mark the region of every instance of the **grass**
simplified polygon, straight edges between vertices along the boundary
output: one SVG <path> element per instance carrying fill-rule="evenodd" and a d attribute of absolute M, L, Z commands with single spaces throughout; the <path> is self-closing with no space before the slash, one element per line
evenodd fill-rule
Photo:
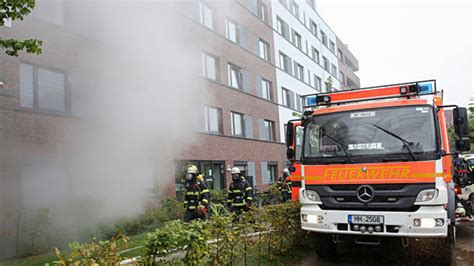
<path fill-rule="evenodd" d="M 52 252 L 50 253 L 34 256 L 32 256 L 24 258 L 7 261 L 1 262 L 0 263 L 1 266 L 29 266 L 44 265 L 48 263 L 51 265 L 54 260 L 56 259 Z"/>
<path fill-rule="evenodd" d="M 0 266 L 32 266 L 43 265 L 47 264 L 52 265 L 56 258 L 53 254 L 53 251 L 45 254 L 18 259 L 0 262 Z M 131 236 L 130 237 L 127 249 L 128 251 L 121 253 L 121 256 L 125 258 L 132 258 L 144 254 L 145 250 L 144 246 L 146 239 L 146 233 L 142 233 L 137 235 Z M 68 250 L 63 250 L 66 252 Z"/>

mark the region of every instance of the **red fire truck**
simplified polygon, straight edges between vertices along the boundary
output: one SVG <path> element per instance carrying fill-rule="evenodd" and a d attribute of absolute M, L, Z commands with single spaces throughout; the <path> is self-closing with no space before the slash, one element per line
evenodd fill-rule
<path fill-rule="evenodd" d="M 443 245 L 450 245 L 455 238 L 455 194 L 451 166 L 452 161 L 445 112 L 449 108 L 453 108 L 453 123 L 457 139 L 455 146 L 458 152 L 470 150 L 468 121 L 466 109 L 453 105 L 443 105 L 443 92 L 437 91 L 435 79 L 344 91 L 332 92 L 304 96 L 305 111 L 301 119 L 289 121 L 286 134 L 287 154 L 291 166 L 294 200 L 301 202 L 301 219 L 302 229 L 314 232 L 317 239 L 315 246 L 317 254 L 324 256 L 334 253 L 337 244 L 344 241 L 353 241 L 359 244 L 378 244 L 388 238 L 399 241 L 406 247 L 413 239 L 434 238 Z M 446 246 L 442 246 L 446 250 L 452 250 Z"/>

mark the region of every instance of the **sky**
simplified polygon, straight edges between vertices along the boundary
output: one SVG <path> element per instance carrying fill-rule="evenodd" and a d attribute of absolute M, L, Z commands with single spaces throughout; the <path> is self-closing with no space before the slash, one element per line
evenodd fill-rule
<path fill-rule="evenodd" d="M 348 44 L 349 49 L 359 60 L 359 70 L 356 74 L 360 77 L 362 87 L 429 79 L 436 79 L 438 89 L 444 89 L 444 103 L 467 106 L 473 91 L 473 21 L 472 17 L 474 6 L 470 0 L 323 0 L 316 0 L 317 11 L 343 42 Z"/>

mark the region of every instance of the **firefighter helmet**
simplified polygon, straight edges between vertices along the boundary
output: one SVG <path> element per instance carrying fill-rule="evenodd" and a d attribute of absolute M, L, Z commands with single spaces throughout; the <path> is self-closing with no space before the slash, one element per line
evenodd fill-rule
<path fill-rule="evenodd" d="M 283 173 L 290 174 L 290 173 L 288 169 L 289 168 L 284 168 L 282 172 Z"/>
<path fill-rule="evenodd" d="M 196 166 L 194 165 L 190 165 L 192 166 L 188 167 L 187 172 L 189 174 L 197 174 L 198 170 Z"/>
<path fill-rule="evenodd" d="M 240 174 L 241 172 L 239 168 L 237 167 L 233 167 L 231 170 L 231 174 Z"/>

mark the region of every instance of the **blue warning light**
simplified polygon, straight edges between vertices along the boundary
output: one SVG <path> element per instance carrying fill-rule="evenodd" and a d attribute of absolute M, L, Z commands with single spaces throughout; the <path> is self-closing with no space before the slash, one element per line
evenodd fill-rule
<path fill-rule="evenodd" d="M 426 83 L 418 83 L 418 93 L 421 94 L 428 94 L 433 93 L 433 89 L 434 87 L 432 82 L 428 82 Z"/>

